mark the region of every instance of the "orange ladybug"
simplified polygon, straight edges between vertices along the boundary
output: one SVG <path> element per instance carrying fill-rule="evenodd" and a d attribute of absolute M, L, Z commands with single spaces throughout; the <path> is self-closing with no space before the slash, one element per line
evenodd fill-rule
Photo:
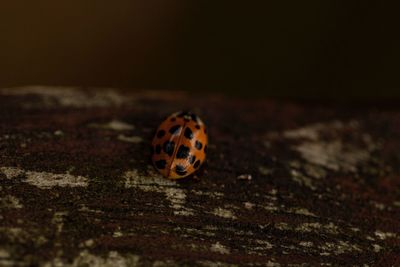
<path fill-rule="evenodd" d="M 152 161 L 156 169 L 165 177 L 171 179 L 181 179 L 195 172 L 205 160 L 206 156 L 208 140 L 206 129 L 200 118 L 194 114 L 189 112 L 176 112 L 163 121 L 158 128 L 152 143 Z"/>

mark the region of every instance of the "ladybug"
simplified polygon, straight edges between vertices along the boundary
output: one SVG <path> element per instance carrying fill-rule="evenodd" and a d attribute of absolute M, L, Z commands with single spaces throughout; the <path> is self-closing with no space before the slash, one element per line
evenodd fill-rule
<path fill-rule="evenodd" d="M 152 161 L 156 169 L 165 177 L 171 179 L 181 179 L 195 172 L 201 165 L 205 161 L 208 141 L 207 132 L 204 124 L 198 116 L 190 112 L 176 112 L 169 116 L 161 123 L 156 132 L 152 144 Z"/>

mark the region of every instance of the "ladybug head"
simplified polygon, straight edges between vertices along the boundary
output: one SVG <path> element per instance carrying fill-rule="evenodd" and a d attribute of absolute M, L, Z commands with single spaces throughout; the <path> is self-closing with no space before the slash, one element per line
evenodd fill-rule
<path fill-rule="evenodd" d="M 185 119 L 189 119 L 190 121 L 190 119 L 197 122 L 198 120 L 198 119 L 197 115 L 196 115 L 190 111 L 180 111 L 182 112 L 178 112 L 177 117 L 181 117 Z"/>

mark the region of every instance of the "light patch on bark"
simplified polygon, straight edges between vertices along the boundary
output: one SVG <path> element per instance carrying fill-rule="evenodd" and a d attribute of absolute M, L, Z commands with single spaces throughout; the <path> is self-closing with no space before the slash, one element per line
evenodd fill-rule
<path fill-rule="evenodd" d="M 20 176 L 24 176 L 26 178 L 22 180 L 27 183 L 35 186 L 42 189 L 49 189 L 57 186 L 62 187 L 84 187 L 88 186 L 88 178 L 81 176 L 76 176 L 69 174 L 57 174 L 46 172 L 27 171 L 19 168 L 13 167 L 0 167 L 0 171 L 9 179 L 13 179 Z"/>
<path fill-rule="evenodd" d="M 292 180 L 303 186 L 305 186 L 311 189 L 311 190 L 315 190 L 316 188 L 316 186 L 314 186 L 312 179 L 311 180 L 308 176 L 301 174 L 303 173 L 295 169 L 291 169 L 290 171 L 292 178 Z"/>
<path fill-rule="evenodd" d="M 203 261 L 196 261 L 196 262 L 199 266 L 210 267 L 237 267 L 240 265 L 228 263 L 217 261 L 209 261 L 205 260 Z"/>
<path fill-rule="evenodd" d="M 283 222 L 279 222 L 279 223 L 274 224 L 274 227 L 279 230 L 285 231 L 289 230 L 293 230 L 292 229 L 288 224 Z"/>
<path fill-rule="evenodd" d="M 238 178 L 236 179 L 241 180 L 248 181 L 252 180 L 252 175 L 250 174 L 242 174 L 236 177 Z"/>
<path fill-rule="evenodd" d="M 214 252 L 222 254 L 230 254 L 230 249 L 227 247 L 218 242 L 217 242 L 213 244 L 212 244 L 210 248 L 211 251 Z"/>
<path fill-rule="evenodd" d="M 84 212 L 91 212 L 100 214 L 105 213 L 101 210 L 91 209 L 84 204 L 80 204 L 77 206 L 79 206 L 78 210 Z"/>
<path fill-rule="evenodd" d="M 12 242 L 21 243 L 27 240 L 28 240 L 28 233 L 21 228 L 17 227 L 0 227 L 0 234 L 4 235 L 5 236 Z"/>
<path fill-rule="evenodd" d="M 368 240 L 372 241 L 376 241 L 377 240 L 373 237 L 369 235 L 367 235 L 364 237 Z"/>
<path fill-rule="evenodd" d="M 135 128 L 134 125 L 129 124 L 125 122 L 118 120 L 113 120 L 106 123 L 92 123 L 88 125 L 88 127 L 93 128 L 110 130 L 117 131 L 127 131 L 132 130 Z"/>
<path fill-rule="evenodd" d="M 334 171 L 338 171 L 355 172 L 357 164 L 367 161 L 370 157 L 369 151 L 364 148 L 356 147 L 350 144 L 345 144 L 339 140 L 335 140 L 328 142 L 321 141 L 315 142 L 305 142 L 293 148 L 298 151 L 306 161 L 321 166 L 325 167 Z"/>
<path fill-rule="evenodd" d="M 327 224 L 325 225 L 318 223 L 304 223 L 295 228 L 295 231 L 302 232 L 316 232 L 320 233 L 322 232 L 334 235 L 337 235 L 339 232 L 339 230 L 337 226 L 332 223 Z"/>
<path fill-rule="evenodd" d="M 262 201 L 262 203 L 267 203 L 264 205 L 257 205 L 253 204 L 253 206 L 256 206 L 264 209 L 270 212 L 275 212 L 281 210 L 283 211 L 285 209 L 283 205 L 278 206 L 276 202 L 277 200 L 277 196 L 276 196 L 278 191 L 276 189 L 272 189 L 268 194 L 264 194 L 262 197 L 266 200 Z"/>
<path fill-rule="evenodd" d="M 168 187 L 170 188 L 165 188 L 165 193 L 166 197 L 170 202 L 171 203 L 170 207 L 174 209 L 174 214 L 177 215 L 182 215 L 186 216 L 193 215 L 193 214 L 192 210 L 190 210 L 184 207 L 184 205 L 186 202 L 186 194 L 184 190 L 178 188 Z"/>
<path fill-rule="evenodd" d="M 366 163 L 370 158 L 371 152 L 375 150 L 380 144 L 374 142 L 371 136 L 367 134 L 358 134 L 357 138 L 364 144 L 362 145 L 356 145 L 348 143 L 341 139 L 341 132 L 350 129 L 355 131 L 359 129 L 360 125 L 358 121 L 353 120 L 346 123 L 339 121 L 312 124 L 299 128 L 285 131 L 281 133 L 270 133 L 266 135 L 266 139 L 275 139 L 280 137 L 291 140 L 299 140 L 299 142 L 291 148 L 299 153 L 306 162 L 312 165 L 305 168 L 307 175 L 300 177 L 296 171 L 293 174 L 296 181 L 310 187 L 314 187 L 308 177 L 317 178 L 325 177 L 326 174 L 324 169 L 315 169 L 314 166 L 326 168 L 330 170 L 336 171 L 353 172 L 357 171 L 357 166 L 361 163 Z M 326 135 L 324 138 L 324 133 L 329 133 L 330 139 L 326 140 Z"/>
<path fill-rule="evenodd" d="M 307 241 L 302 241 L 298 244 L 301 246 L 306 247 L 313 247 L 313 242 Z"/>
<path fill-rule="evenodd" d="M 272 249 L 273 247 L 273 245 L 269 242 L 265 240 L 256 239 L 254 242 L 259 245 L 263 245 L 263 247 L 261 248 L 266 249 Z"/>
<path fill-rule="evenodd" d="M 258 170 L 260 173 L 261 174 L 266 176 L 270 175 L 275 171 L 271 168 L 269 168 L 262 166 L 261 165 L 258 169 Z"/>
<path fill-rule="evenodd" d="M 250 202 L 245 202 L 244 205 L 245 208 L 250 210 L 256 205 Z"/>
<path fill-rule="evenodd" d="M 326 234 L 337 235 L 341 232 L 344 232 L 340 228 L 332 223 L 325 224 L 321 224 L 316 222 L 312 223 L 303 223 L 296 226 L 293 226 L 283 222 L 275 224 L 275 228 L 282 230 L 298 232 L 303 233 L 311 233 Z"/>
<path fill-rule="evenodd" d="M 396 237 L 396 233 L 388 232 L 384 232 L 382 231 L 379 230 L 375 231 L 375 234 L 379 239 L 384 240 L 388 238 L 394 238 Z"/>
<path fill-rule="evenodd" d="M 112 236 L 116 238 L 124 236 L 122 235 L 124 234 L 120 231 L 114 231 Z"/>
<path fill-rule="evenodd" d="M 52 224 L 55 225 L 55 230 L 56 228 L 55 234 L 54 241 L 53 239 L 54 245 L 54 246 L 58 248 L 57 255 L 62 255 L 62 249 L 61 249 L 63 244 L 60 241 L 60 236 L 63 230 L 64 226 L 64 217 L 68 215 L 68 213 L 66 212 L 55 212 L 51 221 Z"/>
<path fill-rule="evenodd" d="M 282 134 L 285 138 L 290 139 L 298 139 L 302 138 L 312 140 L 317 140 L 319 136 L 318 134 L 318 130 L 320 127 L 320 125 L 318 124 L 316 125 L 311 125 L 309 126 L 286 131 Z"/>
<path fill-rule="evenodd" d="M 279 267 L 282 265 L 274 261 L 268 260 L 268 262 L 264 265 L 267 267 Z"/>
<path fill-rule="evenodd" d="M 179 210 L 174 211 L 175 216 L 176 215 L 185 216 L 190 216 L 194 215 L 194 213 L 193 209 L 183 208 L 185 209 Z"/>
<path fill-rule="evenodd" d="M 189 234 L 188 236 L 193 236 L 193 234 L 209 237 L 211 237 L 215 236 L 215 232 L 218 230 L 217 228 L 207 229 L 207 227 L 203 227 L 202 229 L 191 228 L 187 227 L 183 228 L 179 227 L 175 227 L 177 228 L 174 228 L 174 231 L 180 234 L 181 236 L 182 232 Z"/>
<path fill-rule="evenodd" d="M 179 265 L 180 264 L 173 260 L 157 260 L 152 263 L 152 267 L 171 267 Z"/>
<path fill-rule="evenodd" d="M 125 183 L 125 188 L 130 188 L 134 187 L 146 192 L 153 192 L 164 193 L 166 199 L 170 202 L 170 206 L 174 211 L 174 215 L 179 215 L 188 216 L 193 215 L 193 210 L 185 207 L 184 205 L 186 202 L 186 190 L 179 188 L 179 185 L 175 182 L 167 179 L 155 172 L 151 166 L 149 166 L 147 175 L 140 174 L 137 170 L 133 170 L 126 172 L 123 176 Z"/>
<path fill-rule="evenodd" d="M 82 242 L 78 245 L 80 247 L 78 248 L 82 248 L 86 247 L 89 248 L 93 246 L 95 243 L 93 239 L 90 239 L 86 240 Z"/>
<path fill-rule="evenodd" d="M 276 196 L 278 192 L 278 190 L 276 189 L 271 189 L 269 193 L 274 196 Z"/>
<path fill-rule="evenodd" d="M 39 229 L 35 228 L 28 230 L 18 227 L 0 227 L 0 236 L 5 237 L 10 243 L 11 244 L 24 244 L 28 242 L 32 242 L 36 246 L 41 246 L 47 242 L 49 241 L 42 235 L 40 233 Z"/>
<path fill-rule="evenodd" d="M 387 207 L 382 203 L 379 203 L 374 201 L 370 201 L 370 204 L 375 208 L 379 210 L 383 210 Z"/>
<path fill-rule="evenodd" d="M 21 204 L 19 199 L 14 196 L 10 195 L 7 195 L 0 199 L 0 204 L 2 208 L 17 209 L 23 208 L 23 205 Z"/>
<path fill-rule="evenodd" d="M 0 171 L 5 175 L 7 179 L 13 179 L 24 174 L 24 171 L 22 169 L 13 167 L 0 167 Z"/>
<path fill-rule="evenodd" d="M 259 206 L 262 208 L 268 211 L 273 212 L 277 211 L 280 209 L 274 204 L 276 203 L 268 203 L 267 205 Z"/>
<path fill-rule="evenodd" d="M 325 169 L 321 166 L 305 163 L 306 164 L 302 164 L 302 166 L 307 176 L 316 179 L 321 179 L 326 177 L 327 173 Z"/>
<path fill-rule="evenodd" d="M 212 192 L 196 190 L 191 190 L 191 193 L 195 194 L 195 195 L 211 197 L 212 198 L 218 199 L 224 197 L 224 193 L 216 191 L 212 191 Z"/>
<path fill-rule="evenodd" d="M 153 191 L 154 192 L 160 192 L 161 187 L 176 187 L 177 185 L 175 182 L 165 178 L 160 175 L 159 173 L 155 172 L 151 166 L 149 166 L 146 174 L 142 174 L 137 171 L 139 170 L 132 170 L 125 172 L 123 176 L 125 183 L 125 188 L 138 188 L 144 191 L 149 192 Z"/>
<path fill-rule="evenodd" d="M 237 218 L 231 210 L 226 209 L 219 207 L 217 209 L 216 207 L 212 213 L 213 214 L 219 217 L 231 219 L 237 219 Z"/>
<path fill-rule="evenodd" d="M 316 215 L 308 210 L 308 209 L 300 207 L 295 207 L 293 208 L 289 208 L 288 212 L 291 213 L 297 214 L 300 215 L 308 216 L 312 217 L 316 217 Z"/>
<path fill-rule="evenodd" d="M 22 101 L 19 103 L 21 107 L 25 108 L 48 107 L 67 107 L 78 108 L 101 107 L 119 106 L 133 101 L 132 97 L 120 94 L 119 92 L 113 89 L 108 89 L 92 91 L 84 91 L 77 88 L 69 87 L 54 87 L 32 86 L 31 86 L 17 88 L 1 89 L 0 94 L 17 96 L 36 95 L 41 97 L 41 102 L 36 102 Z"/>
<path fill-rule="evenodd" d="M 373 247 L 373 251 L 377 253 L 381 251 L 383 248 L 378 244 L 373 244 L 372 247 Z"/>
<path fill-rule="evenodd" d="M 255 237 L 254 236 L 254 233 L 252 231 L 248 230 L 243 230 L 239 228 L 241 227 L 227 227 L 223 229 L 228 232 L 228 231 L 232 233 L 236 236 L 245 236 L 251 238 Z"/>
<path fill-rule="evenodd" d="M 334 253 L 332 254 L 338 255 L 346 253 L 358 252 L 362 252 L 362 250 L 358 245 L 349 243 L 350 242 L 344 241 L 338 241 L 337 243 L 327 242 L 322 245 L 319 246 L 320 249 L 325 252 L 319 253 L 322 255 L 328 255 Z M 327 254 L 322 254 L 324 253 L 329 253 Z"/>
<path fill-rule="evenodd" d="M 105 257 L 93 254 L 86 250 L 83 250 L 78 256 L 73 259 L 72 263 L 65 262 L 60 258 L 56 258 L 50 262 L 47 262 L 42 266 L 47 267 L 63 267 L 61 266 L 74 267 L 86 266 L 97 267 L 121 267 L 138 266 L 140 261 L 140 256 L 131 254 L 122 255 L 115 251 L 110 251 Z"/>
<path fill-rule="evenodd" d="M 204 229 L 212 231 L 214 231 L 214 232 L 219 230 L 219 228 L 213 225 L 207 225 L 203 227 L 205 228 Z"/>
<path fill-rule="evenodd" d="M 295 140 L 298 142 L 290 148 L 298 152 L 305 162 L 295 161 L 290 162 L 290 171 L 293 181 L 312 190 L 316 190 L 315 179 L 321 179 L 326 177 L 327 169 L 333 171 L 356 172 L 359 165 L 363 163 L 367 163 L 371 156 L 371 153 L 379 147 L 378 143 L 373 141 L 372 137 L 367 134 L 359 134 L 355 138 L 359 139 L 361 144 L 357 145 L 347 142 L 341 138 L 343 131 L 350 129 L 356 132 L 360 126 L 357 121 L 352 121 L 345 123 L 338 121 L 333 122 L 312 124 L 296 129 L 285 131 L 280 134 L 276 133 L 267 135 L 267 138 L 275 139 L 280 137 L 291 140 Z"/>
<path fill-rule="evenodd" d="M 139 136 L 127 136 L 123 134 L 119 134 L 117 138 L 118 140 L 123 142 L 134 143 L 134 144 L 143 142 L 143 138 Z"/>
<path fill-rule="evenodd" d="M 299 139 L 318 140 L 320 136 L 320 132 L 326 130 L 324 129 L 338 130 L 343 129 L 345 125 L 341 122 L 339 121 L 332 121 L 334 122 L 324 123 L 317 123 L 308 125 L 300 128 L 284 131 L 282 135 L 286 138 L 289 139 Z M 356 121 L 351 121 L 349 124 L 353 126 L 358 126 L 358 122 Z"/>
<path fill-rule="evenodd" d="M 64 134 L 64 132 L 60 130 L 56 130 L 53 134 L 56 136 L 63 136 Z"/>
<path fill-rule="evenodd" d="M 13 266 L 17 266 L 18 264 L 19 263 L 14 260 L 16 259 L 12 259 L 12 257 L 10 253 L 7 250 L 3 249 L 0 248 L 0 266 L 9 267 Z"/>
<path fill-rule="evenodd" d="M 6 258 L 10 257 L 10 256 L 9 252 L 3 249 L 0 249 L 0 260 L 2 258 Z"/>

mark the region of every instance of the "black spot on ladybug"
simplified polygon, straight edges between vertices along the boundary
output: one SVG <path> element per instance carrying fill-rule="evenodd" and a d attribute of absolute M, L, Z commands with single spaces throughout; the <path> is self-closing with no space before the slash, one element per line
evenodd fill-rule
<path fill-rule="evenodd" d="M 194 164 L 193 166 L 196 170 L 198 168 L 200 164 L 200 160 L 197 160 Z"/>
<path fill-rule="evenodd" d="M 176 118 L 174 117 L 170 119 L 171 122 L 175 122 L 176 120 Z"/>
<path fill-rule="evenodd" d="M 193 138 L 193 134 L 192 130 L 188 127 L 185 129 L 184 136 L 190 140 Z"/>
<path fill-rule="evenodd" d="M 199 127 L 201 126 L 197 125 L 194 127 L 198 130 L 201 128 Z"/>
<path fill-rule="evenodd" d="M 164 169 L 166 165 L 166 161 L 164 160 L 159 160 L 155 162 L 156 167 L 159 169 Z"/>
<path fill-rule="evenodd" d="M 196 140 L 195 145 L 195 147 L 199 150 L 201 150 L 203 145 L 202 144 L 200 141 Z"/>
<path fill-rule="evenodd" d="M 176 166 L 175 170 L 178 175 L 184 175 L 188 172 L 184 169 L 186 168 L 182 165 L 178 165 L 180 164 L 176 165 Z"/>
<path fill-rule="evenodd" d="M 172 155 L 174 151 L 175 143 L 172 141 L 166 141 L 163 146 L 163 148 L 164 152 L 168 154 L 169 156 L 173 156 Z"/>
<path fill-rule="evenodd" d="M 156 144 L 155 151 L 158 155 L 159 154 L 161 153 L 161 146 L 159 143 L 157 146 Z"/>
<path fill-rule="evenodd" d="M 179 133 L 181 127 L 180 125 L 176 125 L 172 127 L 171 127 L 169 131 L 172 135 L 175 135 Z"/>
<path fill-rule="evenodd" d="M 196 158 L 196 156 L 192 155 L 191 155 L 189 159 L 189 163 L 192 164 L 195 162 Z"/>
<path fill-rule="evenodd" d="M 180 145 L 180 146 L 177 152 L 176 157 L 176 158 L 181 159 L 185 159 L 189 156 L 190 150 L 190 148 L 184 145 Z"/>
<path fill-rule="evenodd" d="M 165 135 L 165 131 L 163 130 L 159 130 L 157 134 L 158 139 L 159 138 L 161 138 Z"/>
<path fill-rule="evenodd" d="M 208 129 L 204 128 L 204 133 L 207 134 L 207 130 Z"/>
<path fill-rule="evenodd" d="M 204 151 L 206 154 L 208 149 L 207 145 L 205 145 L 204 150 Z"/>
<path fill-rule="evenodd" d="M 190 115 L 192 119 L 192 120 L 197 122 L 198 121 L 198 117 L 194 114 L 190 114 Z"/>

